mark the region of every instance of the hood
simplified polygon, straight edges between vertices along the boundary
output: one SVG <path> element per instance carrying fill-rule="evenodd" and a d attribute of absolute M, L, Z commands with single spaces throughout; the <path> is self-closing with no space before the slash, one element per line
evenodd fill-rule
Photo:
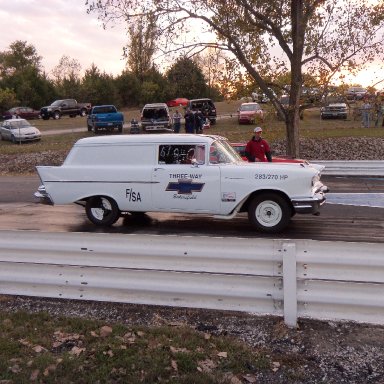
<path fill-rule="evenodd" d="M 20 136 L 24 136 L 34 134 L 40 134 L 40 131 L 36 128 L 32 126 L 30 127 L 26 127 L 18 129 L 13 130 L 13 135 L 14 133 L 15 137 L 19 137 L 19 133 L 20 131 Z"/>

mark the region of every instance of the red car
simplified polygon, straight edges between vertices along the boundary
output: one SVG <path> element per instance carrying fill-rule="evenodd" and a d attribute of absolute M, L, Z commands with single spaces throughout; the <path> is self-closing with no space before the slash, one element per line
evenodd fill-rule
<path fill-rule="evenodd" d="M 244 161 L 248 161 L 248 160 L 245 155 L 246 143 L 230 143 L 233 148 L 238 152 Z M 276 157 L 272 156 L 272 162 L 295 163 L 309 163 L 305 160 L 301 159 L 292 159 L 288 158 Z"/>
<path fill-rule="evenodd" d="M 178 98 L 171 100 L 166 103 L 168 107 L 180 107 L 178 106 L 186 107 L 188 102 L 188 99 L 184 98 Z"/>
<path fill-rule="evenodd" d="M 238 112 L 238 123 L 240 124 L 244 123 L 249 124 L 253 124 L 256 120 L 263 121 L 264 121 L 265 114 L 263 110 L 258 103 L 253 102 L 251 103 L 242 103 L 239 108 L 237 112 Z"/>
<path fill-rule="evenodd" d="M 40 118 L 40 112 L 39 110 L 35 110 L 29 107 L 25 107 L 21 106 L 22 107 L 15 107 L 3 113 L 3 119 L 5 120 L 13 118 L 34 119 Z"/>

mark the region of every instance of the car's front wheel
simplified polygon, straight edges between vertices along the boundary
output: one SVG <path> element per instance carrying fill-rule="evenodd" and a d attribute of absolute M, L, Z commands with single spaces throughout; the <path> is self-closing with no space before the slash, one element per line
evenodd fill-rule
<path fill-rule="evenodd" d="M 249 206 L 248 211 L 248 217 L 250 222 L 256 229 L 266 233 L 277 233 L 282 231 L 289 224 L 292 210 L 288 202 L 281 196 L 275 193 L 264 193 L 254 197 Z"/>
<path fill-rule="evenodd" d="M 96 225 L 105 226 L 110 226 L 114 224 L 119 218 L 121 213 L 116 202 L 112 198 L 105 196 L 94 196 L 87 200 L 85 208 L 87 216 L 90 221 Z"/>

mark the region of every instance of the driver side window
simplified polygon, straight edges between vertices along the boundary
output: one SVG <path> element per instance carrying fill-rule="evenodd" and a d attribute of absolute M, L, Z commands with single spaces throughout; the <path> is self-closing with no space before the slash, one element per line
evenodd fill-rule
<path fill-rule="evenodd" d="M 200 165 L 205 163 L 205 145 L 177 144 L 173 144 L 171 145 L 160 145 L 158 153 L 158 164 L 192 164 L 192 160 L 195 160 Z"/>

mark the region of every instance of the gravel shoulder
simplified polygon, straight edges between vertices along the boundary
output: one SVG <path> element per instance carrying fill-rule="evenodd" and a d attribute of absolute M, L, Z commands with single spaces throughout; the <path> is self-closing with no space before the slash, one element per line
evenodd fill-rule
<path fill-rule="evenodd" d="M 154 327 L 164 326 L 177 327 L 186 326 L 211 335 L 234 338 L 265 354 L 271 369 L 261 370 L 256 367 L 251 367 L 255 381 L 237 381 L 232 384 L 247 383 L 280 384 L 292 383 L 299 384 L 318 383 L 337 384 L 384 383 L 384 327 L 371 325 L 303 319 L 299 321 L 297 329 L 286 328 L 282 318 L 231 312 L 124 304 L 20 297 L 0 296 L 0 311 L 5 312 L 24 311 L 30 313 L 44 312 L 56 317 L 71 317 L 103 320 L 106 324 L 121 323 L 132 326 L 136 325 Z"/>

